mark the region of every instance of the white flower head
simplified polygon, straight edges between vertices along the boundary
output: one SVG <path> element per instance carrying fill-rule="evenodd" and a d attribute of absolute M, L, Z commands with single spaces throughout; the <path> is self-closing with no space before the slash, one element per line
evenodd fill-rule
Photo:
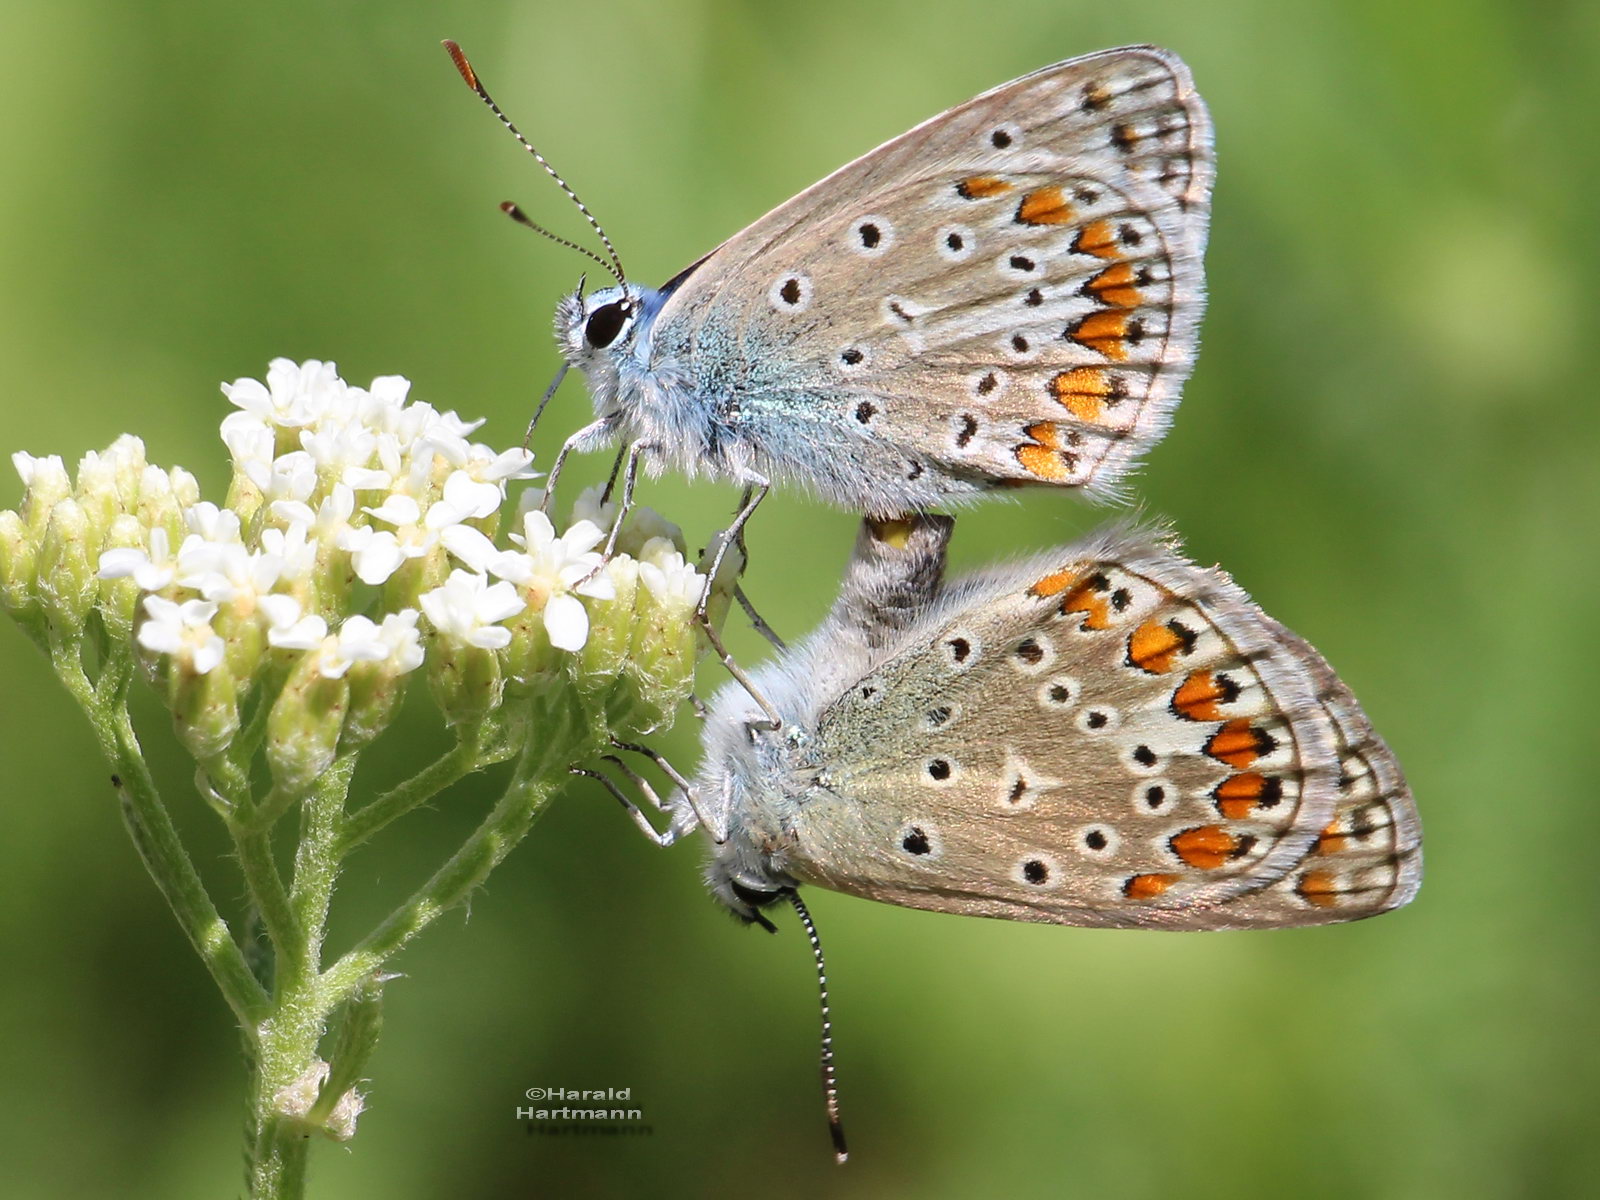
<path fill-rule="evenodd" d="M 298 600 L 288 595 L 270 594 L 258 598 L 258 611 L 266 619 L 268 644 L 275 648 L 306 651 L 319 646 L 327 633 L 326 621 L 318 615 L 305 615 Z"/>
<path fill-rule="evenodd" d="M 229 509 L 222 509 L 208 501 L 202 501 L 186 508 L 183 513 L 185 524 L 192 534 L 207 542 L 216 543 L 239 543 L 241 539 L 241 526 L 238 514 Z"/>
<path fill-rule="evenodd" d="M 37 488 L 66 495 L 71 491 L 71 483 L 62 458 L 58 455 L 37 457 L 21 450 L 12 454 L 12 462 L 26 489 L 31 491 Z"/>
<path fill-rule="evenodd" d="M 176 560 L 171 556 L 169 535 L 164 527 L 157 526 L 149 530 L 149 551 L 133 548 L 118 548 L 105 551 L 100 555 L 98 577 L 102 579 L 111 579 L 131 576 L 141 590 L 149 592 L 160 591 L 173 581 L 176 571 Z"/>
<path fill-rule="evenodd" d="M 324 678 L 335 679 L 343 677 L 355 663 L 382 661 L 390 656 L 391 649 L 381 635 L 381 628 L 365 616 L 355 615 L 346 619 L 336 635 L 323 635 L 315 646 L 318 656 L 316 668 Z"/>
<path fill-rule="evenodd" d="M 338 546 L 351 553 L 354 569 L 363 582 L 375 586 L 384 583 L 408 560 L 426 555 L 439 541 L 439 532 L 424 523 L 418 502 L 408 495 L 396 494 L 388 497 L 381 506 L 364 508 L 364 512 L 376 519 L 396 527 L 392 530 L 378 530 L 371 526 L 352 526 L 338 535 Z"/>
<path fill-rule="evenodd" d="M 236 406 L 270 425 L 288 428 L 309 426 L 325 412 L 336 395 L 344 391 L 346 385 L 338 377 L 335 363 L 310 360 L 298 365 L 285 357 L 270 362 L 265 386 L 254 379 L 240 379 L 222 386 L 223 394 Z"/>
<path fill-rule="evenodd" d="M 240 601 L 248 604 L 271 591 L 283 572 L 284 560 L 269 552 L 252 552 L 239 542 L 209 541 L 191 534 L 180 549 L 177 560 L 177 582 L 182 586 L 198 592 L 204 599 L 221 603 Z"/>
<path fill-rule="evenodd" d="M 416 609 L 406 608 L 394 613 L 386 614 L 377 632 L 377 638 L 385 648 L 386 656 L 393 669 L 400 673 L 407 673 L 420 667 L 425 659 L 417 626 L 420 613 Z"/>
<path fill-rule="evenodd" d="M 497 623 L 522 612 L 526 605 L 512 584 L 502 581 L 491 584 L 486 575 L 456 570 L 451 573 L 445 584 L 421 595 L 419 599 L 423 612 L 440 634 L 482 649 L 499 649 L 509 644 L 512 632 Z"/>
<path fill-rule="evenodd" d="M 211 627 L 210 621 L 217 611 L 216 603 L 191 599 L 180 604 L 152 594 L 144 599 L 146 619 L 140 624 L 136 640 L 149 652 L 169 656 L 194 674 L 205 675 L 222 662 L 225 646 L 223 640 Z"/>
<path fill-rule="evenodd" d="M 659 603 L 672 608 L 687 610 L 697 605 L 704 589 L 705 578 L 666 538 L 655 538 L 647 542 L 641 553 L 639 568 L 639 579 L 653 598 Z"/>
<path fill-rule="evenodd" d="M 602 555 L 592 549 L 606 537 L 604 531 L 588 520 L 579 520 L 558 537 L 546 514 L 533 510 L 523 515 L 523 533 L 510 535 L 522 548 L 521 552 L 503 552 L 485 563 L 486 570 L 516 584 L 532 597 L 544 596 L 543 621 L 552 645 L 571 652 L 581 648 L 588 639 L 589 615 L 577 595 L 606 600 L 616 598 L 615 581 L 603 568 Z"/>

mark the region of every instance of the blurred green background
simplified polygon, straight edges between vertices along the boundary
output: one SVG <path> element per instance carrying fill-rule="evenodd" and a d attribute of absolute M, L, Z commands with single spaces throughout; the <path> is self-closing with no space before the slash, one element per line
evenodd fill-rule
<path fill-rule="evenodd" d="M 725 921 L 702 892 L 697 845 L 657 852 L 593 788 L 573 787 L 477 898 L 402 955 L 357 1142 L 314 1151 L 314 1197 L 703 1195 L 1538 1196 L 1593 1194 L 1597 1102 L 1594 655 L 1600 408 L 1594 404 L 1600 9 L 1576 3 L 1086 3 L 1077 0 L 734 2 L 221 4 L 4 1 L 9 67 L 0 77 L 0 448 L 76 456 L 130 430 L 220 491 L 219 380 L 261 375 L 270 356 L 335 358 L 350 381 L 403 372 L 432 403 L 490 417 L 486 440 L 512 445 L 555 362 L 548 312 L 585 264 L 504 221 L 494 203 L 512 196 L 557 230 L 581 237 L 579 219 L 462 87 L 436 42 L 459 38 L 503 103 L 599 212 L 636 278 L 661 280 L 834 166 L 950 104 L 1049 61 L 1124 42 L 1157 41 L 1188 59 L 1218 125 L 1219 170 L 1203 353 L 1174 428 L 1139 481 L 1143 499 L 1335 662 L 1407 766 L 1427 829 L 1428 879 L 1415 906 L 1373 922 L 1296 933 L 1196 935 L 1080 931 L 933 915 L 814 893 L 832 971 L 851 1164 L 830 1164 L 817 1094 L 812 964 L 790 919 L 774 939 Z M 9 1197 L 226 1195 L 238 1190 L 241 1075 L 234 1030 L 125 838 L 84 723 L 21 634 L 0 628 L 0 769 L 3 773 L 0 1189 Z M 855 518 L 782 494 L 757 519 L 749 591 L 782 631 L 807 630 L 829 603 Z M 488 790 L 464 789 L 358 858 L 337 897 L 347 937 L 415 883 L 481 813 Z M 526 1137 L 514 1115 L 526 1087 L 631 1087 L 655 1135 L 615 1141 Z M 957 566 L 1066 540 L 1102 517 L 1069 497 L 1040 493 L 970 512 L 957 534 Z M 156 710 L 145 704 L 150 752 L 226 908 L 237 910 L 237 880 Z M 732 489 L 664 478 L 644 495 L 701 539 L 731 511 Z M 432 736 L 420 715 L 386 743 L 385 776 L 419 762 Z M 545 425 L 541 451 L 588 417 L 582 387 L 569 383 Z M 693 721 L 664 748 L 692 762 Z"/>

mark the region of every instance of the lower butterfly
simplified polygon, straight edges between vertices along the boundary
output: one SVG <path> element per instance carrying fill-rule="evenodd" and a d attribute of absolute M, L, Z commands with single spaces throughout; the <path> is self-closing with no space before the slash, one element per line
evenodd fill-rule
<path fill-rule="evenodd" d="M 596 772 L 651 838 L 664 846 L 700 827 L 712 844 L 707 879 L 713 894 L 741 919 L 773 928 L 763 910 L 782 901 L 795 907 L 811 942 L 823 988 L 823 1081 L 836 1158 L 847 1157 L 834 1080 L 825 965 L 815 928 L 797 890 L 805 883 L 919 909 L 1069 925 L 1184 930 L 1278 928 L 1357 920 L 1404 905 L 1417 893 L 1422 869 L 1420 822 L 1398 763 L 1345 685 L 1313 647 L 1261 611 L 1225 573 L 1191 564 L 1165 536 L 1119 527 L 1038 558 L 946 583 L 943 574 L 952 518 L 918 514 L 890 521 L 865 520 L 832 613 L 808 639 L 718 695 L 706 719 L 702 770 L 666 802 L 620 759 L 610 759 L 671 822 L 660 831 L 609 777 Z"/>
<path fill-rule="evenodd" d="M 839 597 L 827 621 L 808 640 L 752 677 L 784 724 L 771 732 L 745 689 L 732 684 L 716 699 L 705 729 L 706 762 L 684 801 L 714 842 L 709 879 L 714 894 L 745 919 L 804 883 L 917 908 L 1069 925 L 1201 929 L 1286 927 L 1352 920 L 1404 905 L 1421 882 L 1420 824 L 1399 765 L 1345 685 L 1312 646 L 1263 613 L 1222 571 L 1195 566 L 1159 535 L 1119 528 L 1024 563 L 945 583 L 941 579 L 950 518 L 919 516 L 896 522 L 865 521 Z"/>

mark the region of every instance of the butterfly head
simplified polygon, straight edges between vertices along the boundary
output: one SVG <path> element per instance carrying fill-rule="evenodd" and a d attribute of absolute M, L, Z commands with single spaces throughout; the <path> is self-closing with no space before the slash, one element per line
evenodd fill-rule
<path fill-rule="evenodd" d="M 558 342 L 565 361 L 579 369 L 595 383 L 615 375 L 617 362 L 628 355 L 638 336 L 647 307 L 646 289 L 627 283 L 611 286 L 585 296 L 581 280 L 578 288 L 560 302 L 556 310 L 555 327 Z"/>
<path fill-rule="evenodd" d="M 814 780 L 815 772 L 797 768 L 794 742 L 783 733 L 764 727 L 761 714 L 738 684 L 725 688 L 713 703 L 705 732 L 707 752 L 695 788 L 705 829 L 713 844 L 705 875 L 710 892 L 742 921 L 766 925 L 760 910 L 785 897 L 798 883 L 782 867 L 785 843 L 784 814 L 790 812 Z"/>

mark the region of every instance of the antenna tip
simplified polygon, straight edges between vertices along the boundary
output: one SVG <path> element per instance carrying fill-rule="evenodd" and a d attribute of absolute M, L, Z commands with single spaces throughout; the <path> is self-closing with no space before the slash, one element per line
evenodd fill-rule
<path fill-rule="evenodd" d="M 475 91 L 482 91 L 481 86 L 471 65 L 458 43 L 450 39 L 444 39 L 442 43 L 457 69 L 468 86 Z"/>
<path fill-rule="evenodd" d="M 836 1164 L 843 1165 L 847 1160 L 849 1155 L 842 1127 L 837 1121 L 830 1121 L 829 1130 L 834 1149 L 834 1156 Z"/>

